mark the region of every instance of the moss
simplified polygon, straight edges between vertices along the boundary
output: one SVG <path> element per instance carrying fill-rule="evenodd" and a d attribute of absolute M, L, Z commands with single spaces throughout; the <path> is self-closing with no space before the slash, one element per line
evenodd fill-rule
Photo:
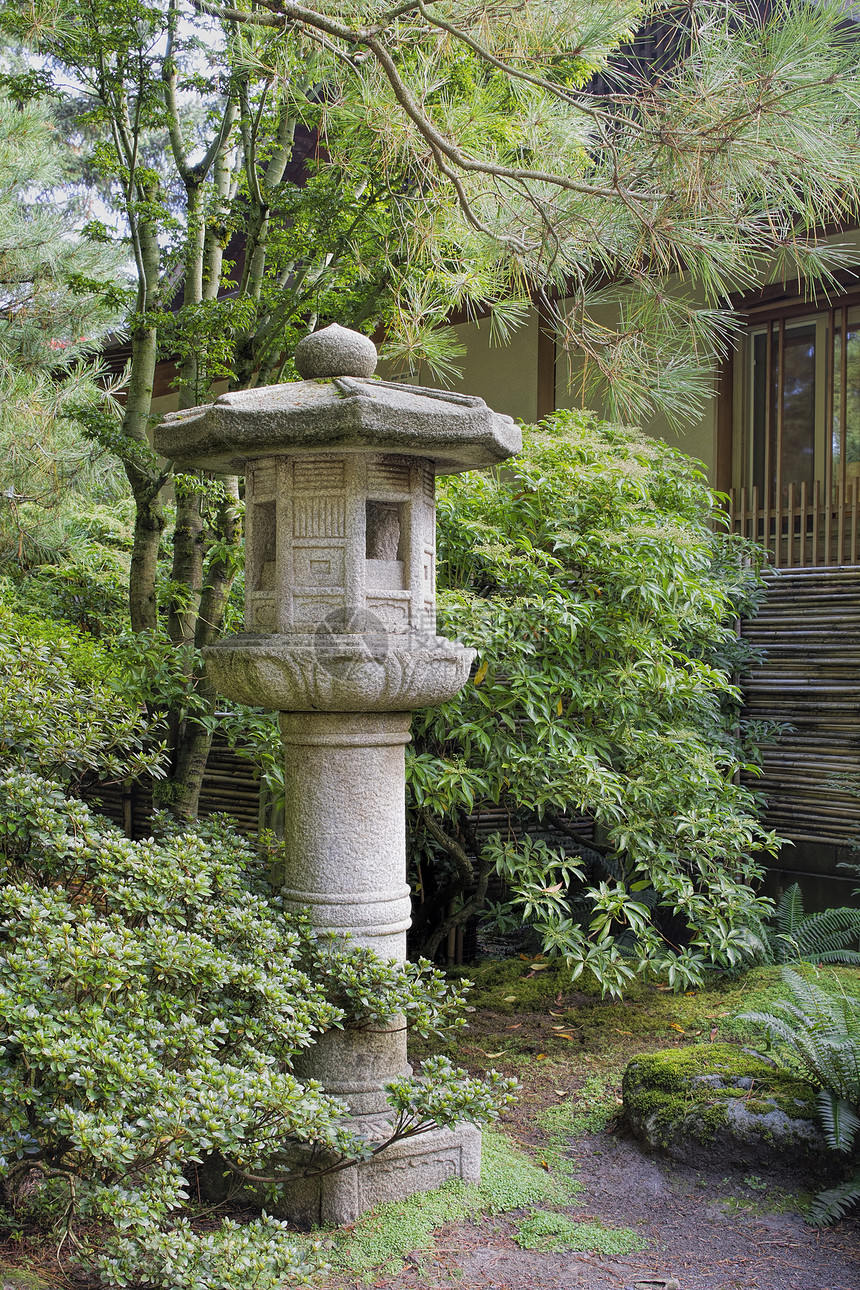
<path fill-rule="evenodd" d="M 535 967 L 548 960 L 515 958 L 457 970 L 456 975 L 475 983 L 469 1001 L 484 1018 L 489 1013 L 503 1016 L 553 1012 L 552 1020 L 576 1033 L 576 1050 L 593 1054 L 629 1054 L 632 1048 L 694 1043 L 706 1039 L 715 1028 L 718 1040 L 760 1044 L 761 1032 L 737 1017 L 743 1011 L 768 1009 L 777 999 L 790 997 L 777 967 L 755 968 L 737 977 L 711 973 L 702 988 L 678 994 L 650 983 L 632 982 L 621 1001 L 603 1000 L 595 985 L 579 979 L 574 984 L 558 961 L 530 976 Z M 856 994 L 860 972 L 857 968 L 833 968 L 821 983 Z M 541 1040 L 543 1051 L 570 1054 L 570 1040 L 545 1034 Z M 516 1051 L 519 1041 L 500 1024 L 496 1046 Z M 482 1027 L 483 1035 L 493 1033 Z"/>
<path fill-rule="evenodd" d="M 570 976 L 562 960 L 551 961 L 543 956 L 532 958 L 518 958 L 493 961 L 474 968 L 454 970 L 448 973 L 456 979 L 471 981 L 475 987 L 469 1001 L 482 1009 L 507 1014 L 542 1010 L 562 991 L 570 989 Z"/>
<path fill-rule="evenodd" d="M 815 1089 L 806 1082 L 772 1066 L 735 1046 L 727 1044 L 698 1044 L 637 1057 L 626 1069 L 623 1082 L 623 1093 L 626 1111 L 631 1120 L 649 1123 L 652 1131 L 665 1143 L 683 1124 L 684 1130 L 703 1142 L 712 1141 L 727 1122 L 728 1105 L 734 1100 L 741 1098 L 748 1113 L 766 1116 L 776 1108 L 791 1118 L 815 1119 L 816 1110 Z M 700 1081 L 700 1077 L 713 1077 L 721 1082 L 719 1087 Z"/>
<path fill-rule="evenodd" d="M 597 1222 L 587 1222 L 577 1221 L 564 1214 L 540 1211 L 519 1225 L 513 1239 L 521 1248 L 549 1252 L 592 1251 L 608 1256 L 624 1255 L 647 1248 L 647 1244 L 642 1237 L 630 1228 L 611 1228 Z"/>
<path fill-rule="evenodd" d="M 14 1268 L 0 1262 L 0 1285 L 3 1290 L 50 1290 L 57 1285 L 56 1281 L 48 1280 L 29 1270 L 21 1268 Z"/>
<path fill-rule="evenodd" d="M 502 1134 L 485 1129 L 483 1133 L 482 1173 L 480 1185 L 474 1187 L 454 1178 L 436 1190 L 411 1196 L 402 1201 L 383 1204 L 362 1215 L 351 1229 L 327 1233 L 327 1257 L 335 1274 L 349 1274 L 370 1282 L 377 1279 L 381 1271 L 398 1272 L 405 1254 L 432 1248 L 435 1232 L 446 1224 L 478 1219 L 482 1215 L 567 1203 L 575 1188 L 535 1164 Z"/>

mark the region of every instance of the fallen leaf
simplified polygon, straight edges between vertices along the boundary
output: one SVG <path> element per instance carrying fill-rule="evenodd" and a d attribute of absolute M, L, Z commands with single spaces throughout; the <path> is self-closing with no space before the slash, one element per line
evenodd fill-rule
<path fill-rule="evenodd" d="M 564 1038 L 573 1041 L 576 1037 L 575 1035 L 568 1032 L 559 1032 L 558 1037 Z"/>
<path fill-rule="evenodd" d="M 535 1059 L 539 1061 L 540 1060 L 545 1060 L 546 1058 L 546 1054 L 544 1053 L 540 1053 L 538 1054 L 537 1054 Z"/>
<path fill-rule="evenodd" d="M 506 1027 L 507 1030 L 515 1030 L 521 1028 L 522 1023 L 516 1023 L 516 1024 Z"/>
<path fill-rule="evenodd" d="M 569 1091 L 565 1089 L 564 1090 L 560 1089 L 555 1089 L 554 1091 L 556 1095 L 560 1097 L 567 1096 Z"/>
<path fill-rule="evenodd" d="M 549 1171 L 549 1166 L 547 1161 L 543 1160 L 540 1163 L 541 1167 L 545 1169 L 547 1171 Z"/>
<path fill-rule="evenodd" d="M 504 1054 L 504 1050 L 500 1050 L 496 1052 L 485 1052 L 485 1050 L 480 1050 L 489 1058 L 496 1058 Z"/>
<path fill-rule="evenodd" d="M 551 1010 L 550 1009 L 549 1015 L 554 1016 L 563 1016 L 564 1014 L 560 1012 L 555 1012 Z"/>
<path fill-rule="evenodd" d="M 685 1032 L 684 1028 L 676 1023 L 669 1023 L 671 1028 L 682 1034 L 686 1033 Z"/>
<path fill-rule="evenodd" d="M 546 963 L 534 963 L 531 968 L 531 973 L 543 970 L 546 970 L 550 965 Z"/>
<path fill-rule="evenodd" d="M 512 1003 L 517 1001 L 517 996 L 508 996 L 504 998 L 505 1003 L 506 1002 Z"/>
<path fill-rule="evenodd" d="M 628 1031 L 617 1028 L 614 1028 L 616 1032 L 623 1035 L 632 1036 L 633 1032 Z"/>

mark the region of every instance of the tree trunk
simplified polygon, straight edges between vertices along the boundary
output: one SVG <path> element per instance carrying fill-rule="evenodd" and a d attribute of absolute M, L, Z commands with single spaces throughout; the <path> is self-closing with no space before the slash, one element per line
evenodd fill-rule
<path fill-rule="evenodd" d="M 133 333 L 131 373 L 122 432 L 128 445 L 123 452 L 123 464 L 135 502 L 135 520 L 129 584 L 129 606 L 131 627 L 134 633 L 157 628 L 156 579 L 159 545 L 166 524 L 160 494 L 165 478 L 149 445 L 148 430 L 157 352 L 157 336 L 154 328 L 145 327 Z"/>
<path fill-rule="evenodd" d="M 233 580 L 241 562 L 241 526 L 238 478 L 234 476 L 216 476 L 214 481 L 223 487 L 223 495 L 217 510 L 212 534 L 217 542 L 217 555 L 210 560 L 202 590 L 195 607 L 193 635 L 182 643 L 193 643 L 200 650 L 221 636 Z M 189 716 L 176 726 L 173 766 L 167 805 L 176 819 L 189 820 L 197 815 L 201 788 L 212 740 L 211 729 Z M 211 717 L 215 710 L 216 696 L 201 671 L 189 678 L 189 686 L 196 682 L 196 694 L 205 704 L 205 717 Z"/>
<path fill-rule="evenodd" d="M 169 809 L 177 820 L 191 821 L 197 817 L 201 789 L 212 741 L 211 730 L 188 718 L 181 729 L 174 772 L 171 782 Z M 209 700 L 209 712 L 214 711 L 214 693 Z"/>
<path fill-rule="evenodd" d="M 202 591 L 204 558 L 207 534 L 201 506 L 202 500 L 200 490 L 183 487 L 180 477 L 176 482 L 176 518 L 173 539 L 172 581 L 174 589 L 171 595 L 168 628 L 171 639 L 176 645 L 187 645 L 194 641 Z"/>

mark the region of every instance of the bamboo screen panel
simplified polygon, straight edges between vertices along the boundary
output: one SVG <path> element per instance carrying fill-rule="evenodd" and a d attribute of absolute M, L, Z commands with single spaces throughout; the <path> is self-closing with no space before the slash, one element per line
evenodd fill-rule
<path fill-rule="evenodd" d="M 860 673 L 860 570 L 809 570 L 770 575 L 767 598 L 758 616 L 741 627 L 744 638 L 764 650 L 763 660 L 743 684 L 747 719 L 783 722 L 787 728 L 775 742 L 762 745 L 763 775 L 748 782 L 767 799 L 766 824 L 796 842 L 848 847 L 860 841 Z"/>

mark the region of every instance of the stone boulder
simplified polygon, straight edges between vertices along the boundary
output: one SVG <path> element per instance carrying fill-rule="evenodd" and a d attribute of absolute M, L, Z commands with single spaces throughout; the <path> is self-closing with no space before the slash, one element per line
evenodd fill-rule
<path fill-rule="evenodd" d="M 827 1147 L 817 1119 L 815 1087 L 742 1048 L 728 1044 L 701 1044 L 639 1056 L 628 1065 L 623 1078 L 624 1115 L 631 1130 L 645 1144 L 677 1161 L 716 1170 L 801 1170 L 805 1173 L 828 1172 L 837 1164 L 836 1155 Z"/>
<path fill-rule="evenodd" d="M 41 1276 L 27 1269 L 14 1268 L 0 1263 L 0 1290 L 55 1290 L 59 1283 L 54 1280 L 47 1280 Z"/>

